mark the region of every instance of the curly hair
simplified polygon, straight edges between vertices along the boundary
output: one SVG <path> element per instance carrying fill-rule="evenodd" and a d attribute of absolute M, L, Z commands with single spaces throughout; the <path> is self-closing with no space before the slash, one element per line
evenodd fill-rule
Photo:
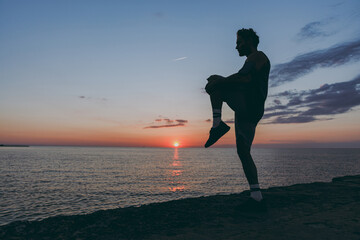
<path fill-rule="evenodd" d="M 259 37 L 253 29 L 251 28 L 247 29 L 243 28 L 237 31 L 237 36 L 239 36 L 243 38 L 245 40 L 250 40 L 255 47 L 257 48 L 257 47 L 259 43 Z"/>

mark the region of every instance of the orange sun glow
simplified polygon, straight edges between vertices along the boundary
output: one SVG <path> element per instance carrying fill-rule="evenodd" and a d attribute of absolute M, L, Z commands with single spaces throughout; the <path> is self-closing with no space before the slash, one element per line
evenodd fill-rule
<path fill-rule="evenodd" d="M 173 146 L 175 147 L 179 147 L 180 143 L 179 145 L 179 142 L 174 142 Z"/>

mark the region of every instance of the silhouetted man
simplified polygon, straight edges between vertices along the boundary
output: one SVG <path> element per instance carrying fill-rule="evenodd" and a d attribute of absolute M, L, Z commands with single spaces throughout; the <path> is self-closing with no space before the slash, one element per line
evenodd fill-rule
<path fill-rule="evenodd" d="M 242 29 L 238 30 L 237 35 L 236 48 L 240 56 L 246 56 L 247 58 L 242 68 L 236 73 L 227 77 L 217 75 L 213 75 L 208 78 L 208 83 L 205 88 L 210 97 L 213 114 L 213 126 L 210 131 L 210 136 L 204 147 L 209 147 L 225 134 L 229 131 L 230 127 L 225 124 L 221 119 L 221 113 L 222 103 L 226 102 L 235 113 L 235 128 L 237 152 L 242 163 L 246 177 L 250 186 L 251 198 L 247 203 L 260 208 L 264 207 L 264 203 L 258 181 L 257 170 L 250 152 L 255 133 L 256 126 L 262 117 L 264 112 L 264 104 L 267 97 L 268 87 L 268 80 L 270 69 L 270 61 L 263 52 L 256 50 L 259 43 L 259 38 L 252 28 L 249 29 Z"/>

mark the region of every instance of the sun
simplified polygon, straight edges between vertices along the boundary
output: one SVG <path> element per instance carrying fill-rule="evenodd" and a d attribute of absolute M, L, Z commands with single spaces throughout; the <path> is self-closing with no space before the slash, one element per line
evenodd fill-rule
<path fill-rule="evenodd" d="M 179 142 L 174 142 L 173 146 L 175 147 L 179 147 L 180 143 L 179 145 Z"/>

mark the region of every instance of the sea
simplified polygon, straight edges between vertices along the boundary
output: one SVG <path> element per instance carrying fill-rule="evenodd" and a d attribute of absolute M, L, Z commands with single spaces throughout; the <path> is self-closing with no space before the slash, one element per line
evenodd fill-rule
<path fill-rule="evenodd" d="M 238 157 L 235 148 L 161 148 L 87 147 L 0 147 L 0 226 L 19 220 L 38 220 L 53 216 L 64 215 L 86 214 L 101 210 L 141 205 L 180 199 L 214 195 L 239 193 L 249 188 Z M 316 149 L 312 148 L 304 149 L 283 149 L 252 148 L 252 155 L 257 166 L 260 184 L 260 188 L 315 182 L 328 182 L 335 177 L 360 174 L 360 149 Z"/>

